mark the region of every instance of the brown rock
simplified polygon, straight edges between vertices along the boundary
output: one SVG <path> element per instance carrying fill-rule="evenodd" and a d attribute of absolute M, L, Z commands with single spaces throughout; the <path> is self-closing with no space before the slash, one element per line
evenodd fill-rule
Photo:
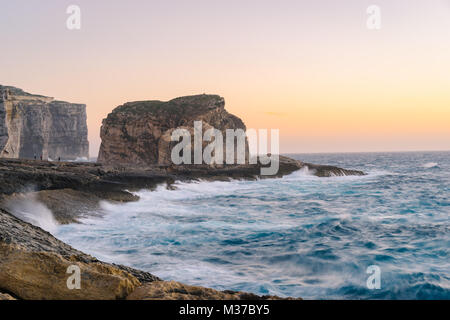
<path fill-rule="evenodd" d="M 164 165 L 171 164 L 170 157 L 173 144 L 170 140 L 170 135 L 175 128 L 187 128 L 191 133 L 195 121 L 201 121 L 203 125 L 203 132 L 208 128 L 214 128 L 223 132 L 225 142 L 225 129 L 238 129 L 247 130 L 241 119 L 227 112 L 224 107 L 225 103 L 222 97 L 215 95 L 197 95 L 173 99 L 167 102 L 153 101 L 130 102 L 118 107 L 103 120 L 101 131 L 102 145 L 101 143 L 98 159 L 98 163 L 109 164 L 146 165 L 160 164 Z"/>
<path fill-rule="evenodd" d="M 10 295 L 5 293 L 0 293 L 0 301 L 5 300 L 18 300 L 14 298 Z"/>
<path fill-rule="evenodd" d="M 118 299 L 125 298 L 134 288 L 140 284 L 136 278 L 116 268 L 96 262 L 92 263 L 85 263 L 78 261 L 76 256 L 66 259 L 57 254 L 44 252 L 31 252 L 21 246 L 0 243 L 0 255 L 3 259 L 0 263 L 0 282 L 2 287 L 24 299 Z M 71 264 L 79 267 L 81 271 L 81 289 L 70 290 L 67 286 L 67 280 L 70 275 L 66 271 Z"/>
<path fill-rule="evenodd" d="M 274 296 L 259 296 L 250 293 L 229 291 L 220 291 L 203 287 L 186 285 L 175 281 L 154 281 L 137 288 L 136 290 L 127 297 L 127 300 L 258 300 L 281 299 L 281 298 Z"/>
<path fill-rule="evenodd" d="M 55 238 L 48 233 L 39 228 L 26 223 L 0 209 L 0 288 L 22 299 L 123 299 L 136 288 L 141 285 L 138 277 L 144 281 L 159 280 L 149 274 L 130 268 L 104 263 L 71 247 Z M 68 267 L 74 265 L 79 266 L 81 273 L 81 289 L 69 289 L 67 285 L 68 278 L 73 274 L 67 273 Z"/>

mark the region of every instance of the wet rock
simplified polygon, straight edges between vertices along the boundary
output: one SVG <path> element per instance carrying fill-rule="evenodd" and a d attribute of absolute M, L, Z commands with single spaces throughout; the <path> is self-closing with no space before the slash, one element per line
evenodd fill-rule
<path fill-rule="evenodd" d="M 155 282 L 148 283 L 138 288 L 131 294 L 127 298 L 127 300 L 278 300 L 283 298 L 273 296 L 260 296 L 250 293 L 230 291 L 220 291 L 203 287 L 186 285 L 175 281 L 153 281 Z"/>
<path fill-rule="evenodd" d="M 0 159 L 0 208 L 11 208 L 7 205 L 10 200 L 23 198 L 24 194 L 36 194 L 36 199 L 47 206 L 53 213 L 56 220 L 60 223 L 68 223 L 77 222 L 80 216 L 98 214 L 100 201 L 105 200 L 117 202 L 125 202 L 136 201 L 140 198 L 130 192 L 145 189 L 154 190 L 158 185 L 165 184 L 170 188 L 175 181 L 182 181 L 186 182 L 194 180 L 217 181 L 228 181 L 232 179 L 245 179 L 252 180 L 260 178 L 272 178 L 284 176 L 303 168 L 307 168 L 311 173 L 321 177 L 327 177 L 343 175 L 364 175 L 362 171 L 341 169 L 337 167 L 309 164 L 280 155 L 278 173 L 273 176 L 260 176 L 261 165 L 229 165 L 218 167 L 214 167 L 207 165 L 183 165 L 161 166 L 157 165 L 145 167 L 137 166 L 110 166 L 91 163 L 74 163 Z"/>
<path fill-rule="evenodd" d="M 320 177 L 324 177 L 347 176 L 361 176 L 365 175 L 365 173 L 361 171 L 357 170 L 353 170 L 343 169 L 338 167 L 326 165 L 319 165 L 307 163 L 304 163 L 304 167 L 311 171 L 312 174 L 317 176 Z"/>
<path fill-rule="evenodd" d="M 129 272 L 140 274 L 140 278 L 151 281 L 159 279 L 152 275 L 126 267 L 104 263 L 71 247 L 55 238 L 50 234 L 39 228 L 25 222 L 11 215 L 3 210 L 0 210 L 0 291 L 9 292 L 22 299 L 124 299 L 136 288 L 140 286 L 141 282 Z M 70 274 L 67 273 L 68 267 L 75 265 L 81 269 L 81 289 L 70 290 L 66 284 Z"/>

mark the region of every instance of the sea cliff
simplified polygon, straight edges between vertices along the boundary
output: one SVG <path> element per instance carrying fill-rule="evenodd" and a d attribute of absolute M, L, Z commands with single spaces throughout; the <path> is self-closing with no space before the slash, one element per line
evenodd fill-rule
<path fill-rule="evenodd" d="M 86 109 L 85 104 L 76 104 L 55 100 L 50 97 L 30 94 L 14 87 L 0 85 L 0 157 L 28 159 L 39 158 L 56 160 L 60 158 L 66 160 L 74 160 L 78 158 L 88 158 L 89 146 L 87 138 Z"/>

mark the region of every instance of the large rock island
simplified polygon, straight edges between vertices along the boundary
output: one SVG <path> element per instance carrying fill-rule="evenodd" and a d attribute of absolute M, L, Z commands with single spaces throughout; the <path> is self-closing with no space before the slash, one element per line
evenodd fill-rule
<path fill-rule="evenodd" d="M 78 158 L 88 158 L 89 146 L 87 137 L 86 108 L 85 104 L 76 104 L 55 100 L 51 97 L 29 94 L 18 88 L 0 85 L 0 157 L 7 158 L 23 158 L 28 159 L 39 158 L 56 160 L 60 158 L 66 160 L 74 160 Z"/>
<path fill-rule="evenodd" d="M 202 121 L 203 129 L 214 128 L 224 133 L 226 129 L 239 129 L 246 130 L 245 125 L 241 119 L 225 111 L 225 100 L 219 95 L 198 95 L 181 97 L 165 102 L 155 100 L 147 101 L 129 102 L 114 109 L 103 122 L 101 130 L 102 141 L 98 158 L 98 163 L 109 164 L 131 164 L 138 165 L 171 164 L 170 155 L 173 144 L 170 140 L 172 132 L 178 128 L 184 128 L 193 131 L 194 121 Z"/>

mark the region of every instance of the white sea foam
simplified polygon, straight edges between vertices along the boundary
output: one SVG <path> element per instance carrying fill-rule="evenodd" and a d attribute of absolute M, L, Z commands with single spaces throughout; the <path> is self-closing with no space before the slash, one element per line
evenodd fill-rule
<path fill-rule="evenodd" d="M 422 167 L 428 169 L 433 168 L 437 168 L 439 166 L 438 163 L 434 162 L 429 162 L 424 164 L 423 163 Z"/>
<path fill-rule="evenodd" d="M 319 177 L 315 176 L 315 171 L 313 168 L 312 170 L 304 166 L 303 168 L 283 177 L 282 180 L 287 181 L 295 181 L 299 180 L 310 181 L 314 181 L 323 183 L 327 183 L 331 181 L 336 182 L 342 182 L 360 180 L 365 180 L 375 178 L 380 176 L 389 175 L 393 175 L 397 174 L 384 170 L 371 170 L 365 173 L 367 174 L 361 176 L 355 175 L 350 175 L 344 176 L 332 175 L 329 177 Z"/>

